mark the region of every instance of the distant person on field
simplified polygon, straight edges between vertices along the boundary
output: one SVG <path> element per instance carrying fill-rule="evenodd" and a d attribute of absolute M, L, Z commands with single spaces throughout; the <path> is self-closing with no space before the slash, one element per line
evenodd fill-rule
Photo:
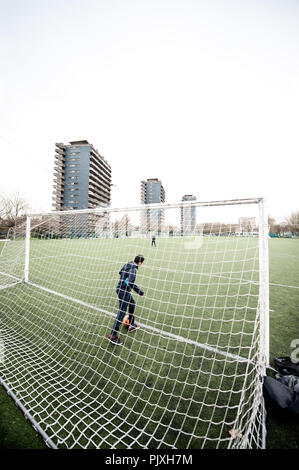
<path fill-rule="evenodd" d="M 154 236 L 152 236 L 152 246 L 156 246 L 156 237 Z"/>
<path fill-rule="evenodd" d="M 122 267 L 119 273 L 120 277 L 116 290 L 119 300 L 119 308 L 109 339 L 114 345 L 121 345 L 123 344 L 117 335 L 126 313 L 127 309 L 129 314 L 129 322 L 128 331 L 130 332 L 134 331 L 139 327 L 135 324 L 134 313 L 136 304 L 130 292 L 133 290 L 142 297 L 144 293 L 135 283 L 136 276 L 138 268 L 143 264 L 145 258 L 141 255 L 137 255 L 134 260 L 127 263 Z"/>

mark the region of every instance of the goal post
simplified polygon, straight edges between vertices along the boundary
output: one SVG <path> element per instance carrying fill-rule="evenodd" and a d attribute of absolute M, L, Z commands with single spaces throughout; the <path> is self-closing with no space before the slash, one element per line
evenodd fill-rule
<path fill-rule="evenodd" d="M 27 216 L 26 223 L 26 229 L 25 248 L 25 257 L 24 276 L 24 282 L 28 282 L 29 278 L 29 262 L 30 248 L 31 228 L 31 220 L 30 216 Z"/>
<path fill-rule="evenodd" d="M 5 359 L 0 365 L 1 382 L 51 447 L 58 448 L 167 449 L 228 448 L 265 448 L 265 414 L 262 389 L 263 376 L 269 363 L 269 308 L 268 221 L 265 204 L 262 197 L 223 201 L 188 201 L 177 204 L 157 204 L 120 208 L 103 208 L 35 214 L 30 214 L 25 224 L 17 229 L 0 258 L 0 334 L 5 350 Z M 132 291 L 136 306 L 134 314 L 138 330 L 130 332 L 122 325 L 119 331 L 123 346 L 115 346 L 108 341 L 119 307 L 119 301 L 116 290 L 121 267 L 141 253 L 146 261 L 137 269 L 136 284 L 145 292 L 143 297 Z"/>
<path fill-rule="evenodd" d="M 270 366 L 269 349 L 270 345 L 269 332 L 269 257 L 268 246 L 269 230 L 268 217 L 266 209 L 266 204 L 264 198 L 259 201 L 259 252 L 260 260 L 259 258 L 260 276 L 260 299 L 261 321 L 261 351 L 264 351 L 265 359 L 265 367 Z"/>

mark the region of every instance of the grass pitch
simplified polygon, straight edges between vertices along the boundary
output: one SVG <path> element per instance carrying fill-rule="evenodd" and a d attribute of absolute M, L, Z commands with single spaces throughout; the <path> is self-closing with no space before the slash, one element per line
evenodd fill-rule
<path fill-rule="evenodd" d="M 253 346 L 257 289 L 254 283 L 257 275 L 255 239 L 224 240 L 214 241 L 196 258 L 189 246 L 179 246 L 183 239 L 158 239 L 157 248 L 145 246 L 144 240 L 119 240 L 115 250 L 115 240 L 90 240 L 94 245 L 88 257 L 85 240 L 34 240 L 31 248 L 30 281 L 48 290 L 21 285 L 0 291 L 3 330 L 7 338 L 14 329 L 13 347 L 10 359 L 13 372 L 6 377 L 17 391 L 19 398 L 28 402 L 31 413 L 41 418 L 46 417 L 54 432 L 59 429 L 62 448 L 71 426 L 72 446 L 80 442 L 87 446 L 97 444 L 95 436 L 99 434 L 103 447 L 124 447 L 124 441 L 129 445 L 156 448 L 167 430 L 166 447 L 175 445 L 179 448 L 205 446 L 214 448 L 219 438 L 227 439 L 228 424 L 235 420 L 234 412 L 245 384 L 244 365 L 228 360 L 224 363 L 222 357 L 195 347 L 193 342 L 214 345 L 221 351 L 248 357 Z M 270 254 L 270 339 L 270 356 L 290 355 L 290 344 L 298 332 L 298 263 L 293 263 L 299 256 L 299 240 L 269 240 Z M 122 332 L 126 347 L 118 351 L 106 341 L 118 308 L 115 287 L 121 265 L 140 251 L 147 259 L 138 274 L 137 282 L 145 291 L 145 298 L 135 297 L 137 301 L 136 320 L 146 326 L 130 336 Z M 296 438 L 290 422 L 287 426 L 288 437 L 272 435 L 268 433 L 267 447 L 289 448 L 295 445 Z M 81 303 L 51 294 L 52 289 Z M 168 336 L 153 334 L 154 329 L 166 331 Z M 182 337 L 186 342 L 174 341 L 171 335 Z M 77 417 L 72 425 L 68 421 L 71 414 Z M 177 429 L 185 430 L 179 440 Z M 286 425 L 275 422 L 276 429 Z M 14 274 L 23 268 L 16 265 Z M 206 436 L 200 440 L 193 438 L 198 435 Z M 206 406 L 200 411 L 200 404 L 204 401 Z M 87 421 L 88 431 L 82 434 Z M 200 412 L 201 422 L 196 423 Z M 126 426 L 121 424 L 126 417 Z"/>

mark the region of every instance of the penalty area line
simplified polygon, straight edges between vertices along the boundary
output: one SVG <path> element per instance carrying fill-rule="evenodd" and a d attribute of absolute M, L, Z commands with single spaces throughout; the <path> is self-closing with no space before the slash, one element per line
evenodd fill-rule
<path fill-rule="evenodd" d="M 253 362 L 248 359 L 225 351 L 223 351 L 208 345 L 168 332 L 159 329 L 139 322 L 139 325 L 146 329 L 163 336 L 171 338 L 181 342 L 190 344 L 200 348 L 208 350 L 217 354 L 222 355 L 241 362 Z M 44 287 L 29 281 L 27 284 L 33 287 L 37 288 L 46 292 L 57 296 L 64 299 L 105 314 L 111 317 L 115 318 L 116 315 L 106 310 L 100 308 L 88 303 L 72 297 Z"/>

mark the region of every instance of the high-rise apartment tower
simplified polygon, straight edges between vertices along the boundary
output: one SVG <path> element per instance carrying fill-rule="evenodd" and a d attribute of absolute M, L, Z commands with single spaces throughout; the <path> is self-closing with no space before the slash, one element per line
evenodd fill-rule
<path fill-rule="evenodd" d="M 73 141 L 68 144 L 56 143 L 55 153 L 54 176 L 53 206 L 55 211 L 83 209 L 99 207 L 109 207 L 111 199 L 111 167 L 107 162 L 92 145 L 85 139 L 80 141 Z"/>
<path fill-rule="evenodd" d="M 156 178 L 148 179 L 141 182 L 141 204 L 148 204 L 165 203 L 165 191 L 161 181 Z M 142 230 L 146 232 L 146 233 L 150 232 L 159 234 L 161 232 L 164 219 L 164 209 L 155 209 L 151 208 L 146 210 L 142 215 L 141 222 Z"/>
<path fill-rule="evenodd" d="M 181 209 L 181 233 L 185 235 L 190 235 L 194 233 L 195 232 L 196 224 L 196 207 L 186 204 Z M 196 197 L 192 195 L 184 195 L 182 198 L 182 202 L 193 201 L 196 201 Z"/>
<path fill-rule="evenodd" d="M 141 203 L 144 204 L 161 203 L 165 202 L 165 191 L 161 181 L 156 178 L 151 178 L 153 179 L 148 179 L 144 181 L 141 181 Z"/>

